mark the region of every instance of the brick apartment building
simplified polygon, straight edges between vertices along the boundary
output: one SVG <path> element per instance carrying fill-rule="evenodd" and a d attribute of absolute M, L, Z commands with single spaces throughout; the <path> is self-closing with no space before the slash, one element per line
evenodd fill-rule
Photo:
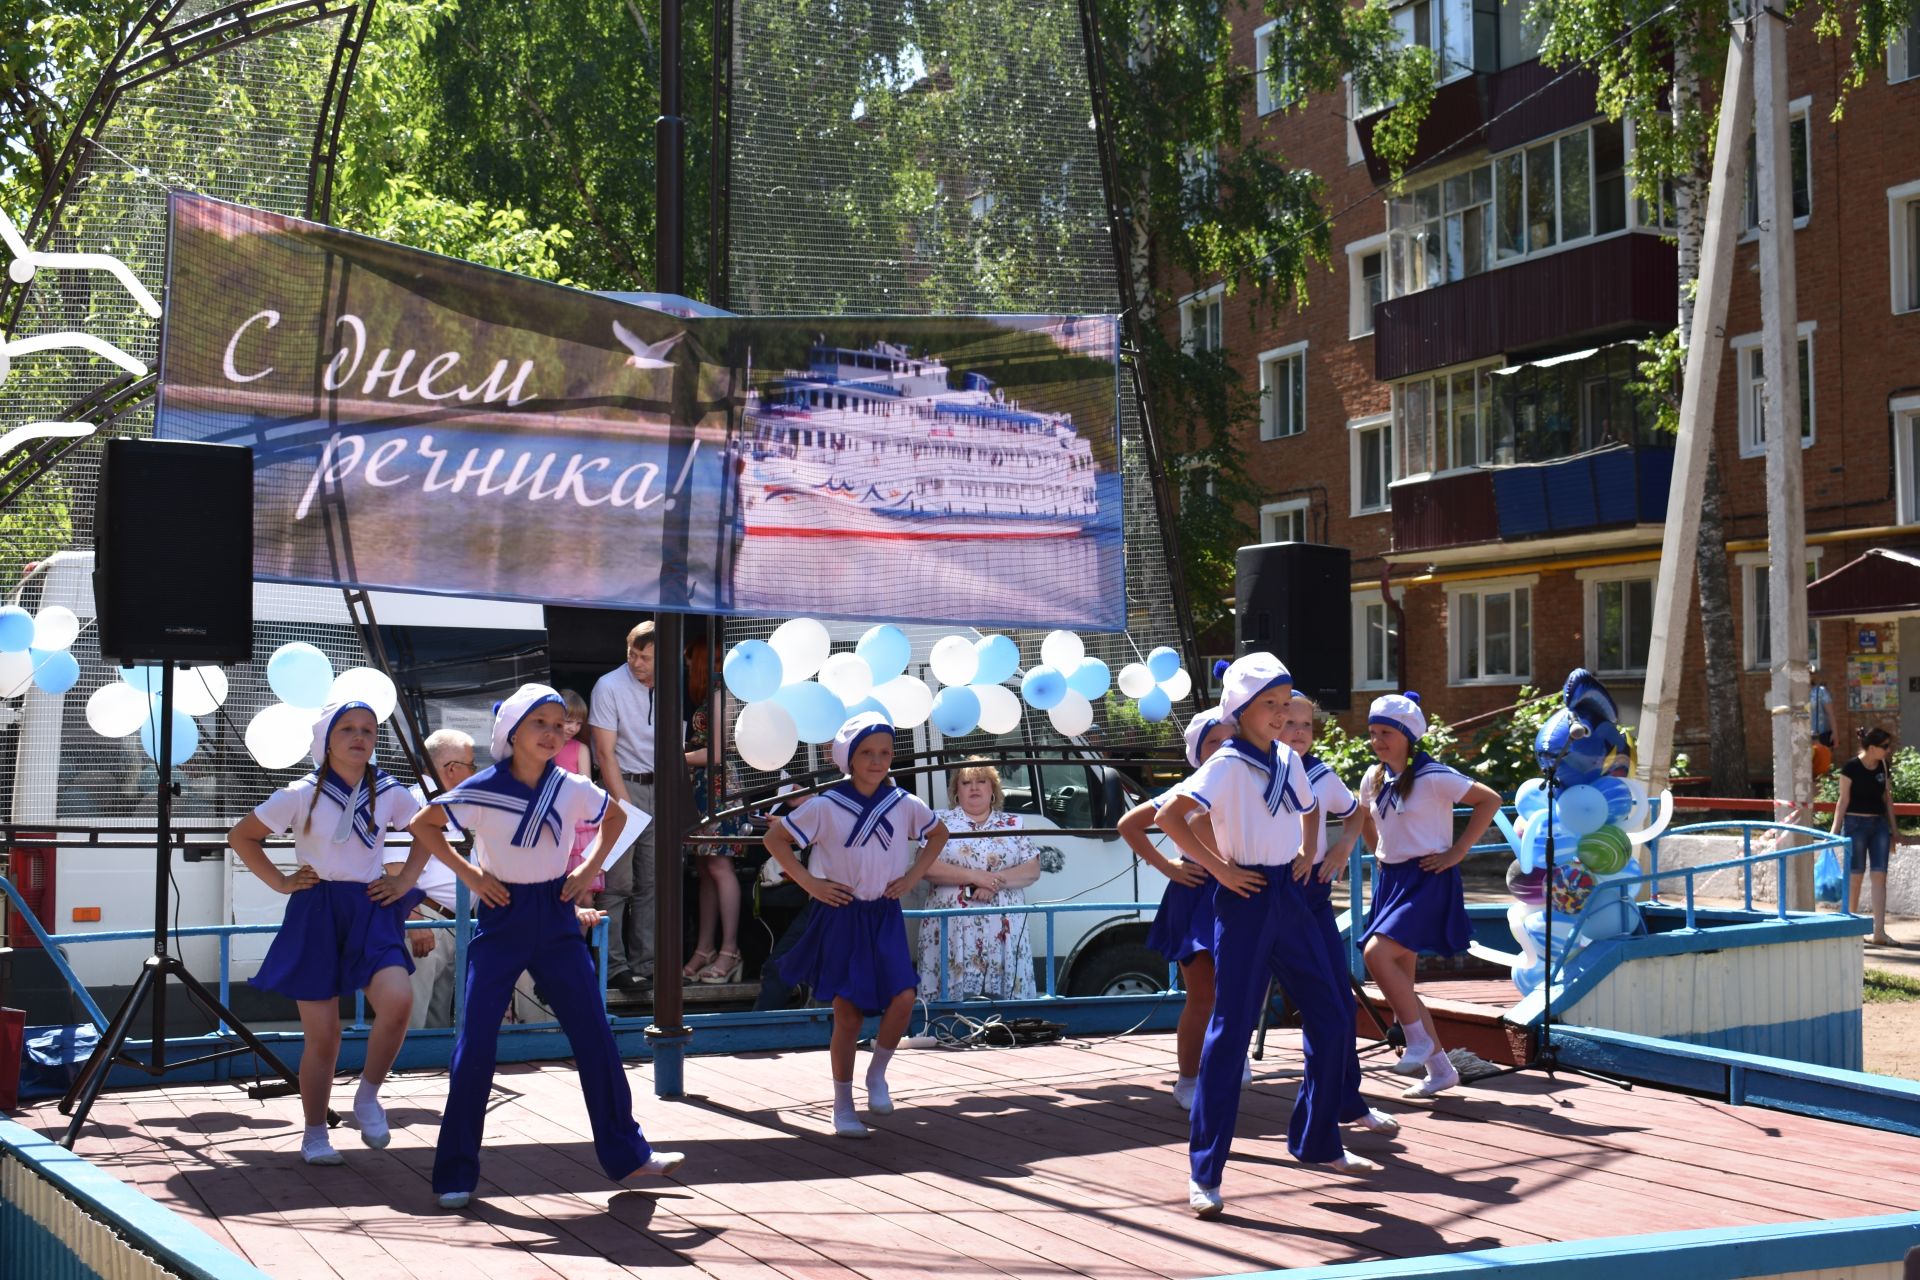
<path fill-rule="evenodd" d="M 1487 12 L 1473 0 L 1417 0 L 1395 13 L 1405 37 L 1431 46 L 1447 71 L 1401 194 L 1393 195 L 1368 144 L 1374 117 L 1335 98 L 1279 111 L 1262 76 L 1243 135 L 1322 175 L 1334 211 L 1334 263 L 1303 309 L 1253 316 L 1247 301 L 1206 280 L 1172 280 L 1184 340 L 1222 345 L 1238 371 L 1261 386 L 1260 420 L 1236 424 L 1236 438 L 1265 497 L 1257 517 L 1261 540 L 1341 544 L 1352 552 L 1354 721 L 1379 689 L 1414 688 L 1450 722 L 1509 706 L 1524 683 L 1553 688 L 1579 664 L 1607 676 L 1629 720 L 1637 720 L 1673 448 L 1642 419 L 1625 384 L 1635 376 L 1632 341 L 1676 324 L 1676 254 L 1662 227 L 1671 214 L 1631 199 L 1626 173 L 1633 132 L 1598 115 L 1591 77 L 1544 68 L 1522 31 L 1517 2 Z M 1809 572 L 1829 575 L 1874 548 L 1920 551 L 1920 4 L 1884 70 L 1851 94 L 1842 123 L 1829 119 L 1845 69 L 1844 53 L 1800 23 L 1789 36 Z M 1765 428 L 1758 412 L 1759 286 L 1752 235 L 1739 246 L 1715 422 L 1752 777 L 1768 775 Z M 1830 690 L 1844 751 L 1856 724 L 1881 723 L 1920 743 L 1920 613 L 1920 565 L 1879 556 L 1815 593 L 1814 606 L 1846 610 L 1815 623 L 1816 679 Z M 1710 752 L 1702 680 L 1684 687 L 1676 747 L 1702 762 Z M 1257 10 L 1235 26 L 1235 62 L 1260 66 L 1271 28 Z M 1688 640 L 1687 669 L 1703 669 L 1697 609 Z"/>

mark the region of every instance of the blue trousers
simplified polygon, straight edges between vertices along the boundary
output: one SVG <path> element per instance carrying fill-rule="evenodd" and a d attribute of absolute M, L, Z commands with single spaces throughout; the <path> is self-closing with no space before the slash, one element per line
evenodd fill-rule
<path fill-rule="evenodd" d="M 502 908 L 479 905 L 467 959 L 464 1017 L 451 1060 L 449 1094 L 438 1137 L 433 1173 L 435 1194 L 476 1190 L 486 1110 L 496 1066 L 498 1037 L 517 980 L 523 972 L 531 973 L 570 1041 L 587 1106 L 597 1158 L 609 1178 L 618 1181 L 642 1167 L 652 1153 L 634 1118 L 631 1091 L 601 1000 L 595 965 L 573 907 L 559 898 L 563 879 L 542 883 L 509 885 L 511 900 Z"/>
<path fill-rule="evenodd" d="M 1202 1051 L 1198 1086 L 1191 1114 L 1190 1153 L 1193 1181 L 1206 1188 L 1218 1188 L 1231 1145 L 1240 1100 L 1242 1068 L 1270 977 L 1281 982 L 1302 1017 L 1305 1070 L 1289 1123 L 1288 1148 L 1295 1158 L 1307 1162 L 1333 1161 L 1343 1154 L 1336 1113 L 1344 1073 L 1341 1034 L 1352 1044 L 1353 1021 L 1335 985 L 1304 896 L 1286 867 L 1265 868 L 1267 884 L 1246 898 L 1223 889 L 1215 895 L 1215 1006 Z"/>
<path fill-rule="evenodd" d="M 1317 871 L 1307 883 L 1301 886 L 1332 981 L 1346 1011 L 1346 1032 L 1337 1044 L 1320 1047 L 1329 1054 L 1338 1052 L 1343 1061 L 1337 1118 L 1342 1124 L 1357 1120 L 1367 1114 L 1368 1108 L 1360 1092 L 1361 1074 L 1354 1031 L 1358 1009 L 1349 976 L 1347 951 L 1339 930 L 1332 899 L 1334 885 L 1320 882 Z"/>

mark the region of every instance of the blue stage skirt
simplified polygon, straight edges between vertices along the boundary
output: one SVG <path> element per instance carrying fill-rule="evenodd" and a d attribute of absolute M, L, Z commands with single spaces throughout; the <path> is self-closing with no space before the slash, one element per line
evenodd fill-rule
<path fill-rule="evenodd" d="M 378 970 L 397 965 L 410 975 L 415 968 L 404 938 L 404 922 L 423 895 L 417 890 L 386 906 L 377 905 L 368 895 L 367 883 L 323 880 L 317 886 L 290 894 L 282 925 L 251 985 L 296 1000 L 325 1000 L 365 988 Z"/>
<path fill-rule="evenodd" d="M 1423 871 L 1416 861 L 1379 864 L 1365 937 L 1381 935 L 1415 952 L 1453 954 L 1466 951 L 1472 936 L 1465 907 L 1462 875 L 1458 865 L 1438 874 Z"/>
<path fill-rule="evenodd" d="M 909 950 L 901 904 L 897 899 L 855 900 L 837 908 L 815 900 L 802 936 L 778 964 L 778 975 L 792 986 L 808 985 L 815 1001 L 825 1003 L 844 998 L 868 1015 L 881 1013 L 899 992 L 917 989 L 920 980 Z"/>
<path fill-rule="evenodd" d="M 1197 886 L 1187 886 L 1171 881 L 1166 888 L 1145 942 L 1146 946 L 1178 964 L 1186 964 L 1199 953 L 1212 951 L 1215 927 L 1214 899 L 1217 883 L 1210 877 Z"/>

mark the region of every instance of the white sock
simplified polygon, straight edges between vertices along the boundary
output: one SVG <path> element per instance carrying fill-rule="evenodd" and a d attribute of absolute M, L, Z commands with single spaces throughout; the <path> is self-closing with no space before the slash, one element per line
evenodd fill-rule
<path fill-rule="evenodd" d="M 332 1148 L 326 1125 L 307 1125 L 302 1135 L 301 1154 L 305 1163 L 335 1165 L 344 1163 L 343 1158 Z"/>
<path fill-rule="evenodd" d="M 853 1085 L 851 1081 L 843 1081 L 835 1080 L 834 1085 L 834 1122 L 836 1129 L 851 1127 L 859 1124 L 853 1098 Z"/>
<path fill-rule="evenodd" d="M 1178 1076 L 1173 1088 L 1173 1094 L 1176 1101 L 1183 1109 L 1191 1110 L 1197 1089 L 1197 1077 Z"/>
<path fill-rule="evenodd" d="M 1412 1062 L 1423 1062 L 1434 1052 L 1435 1047 L 1428 1035 L 1423 1024 L 1416 1024 L 1412 1027 L 1407 1029 L 1405 1055 Z"/>
<path fill-rule="evenodd" d="M 362 1075 L 359 1081 L 354 1102 L 356 1106 L 366 1102 L 377 1102 L 379 1093 L 384 1081 L 376 1081 Z"/>
<path fill-rule="evenodd" d="M 872 1058 L 865 1077 L 865 1083 L 868 1100 L 868 1109 L 875 1114 L 891 1114 L 893 1106 L 885 1077 L 886 1069 L 893 1054 L 893 1049 L 874 1047 Z"/>

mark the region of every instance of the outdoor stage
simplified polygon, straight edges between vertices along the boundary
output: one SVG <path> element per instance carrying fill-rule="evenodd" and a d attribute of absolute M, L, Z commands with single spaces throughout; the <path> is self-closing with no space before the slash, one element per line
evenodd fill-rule
<path fill-rule="evenodd" d="M 428 1188 L 432 1144 L 447 1085 L 443 1073 L 401 1075 L 386 1090 L 396 1137 L 386 1152 L 367 1151 L 349 1129 L 335 1133 L 345 1168 L 310 1168 L 297 1161 L 298 1102 L 249 1103 L 230 1087 L 198 1085 L 104 1095 L 75 1150 L 277 1277 L 592 1277 L 641 1273 L 741 1277 L 919 1276 L 1194 1277 L 1656 1232 L 1840 1219 L 1920 1210 L 1920 1166 L 1914 1138 L 1645 1088 L 1634 1090 L 1528 1075 L 1463 1088 L 1434 1104 L 1402 1104 L 1383 1055 L 1368 1055 L 1367 1094 L 1404 1122 L 1397 1140 L 1355 1135 L 1351 1146 L 1388 1166 L 1367 1181 L 1336 1177 L 1290 1161 L 1283 1136 L 1297 1076 L 1297 1032 L 1276 1032 L 1243 1107 L 1222 1220 L 1198 1223 L 1186 1210 L 1186 1118 L 1170 1100 L 1173 1042 L 1167 1034 L 1012 1049 L 901 1050 L 891 1074 L 899 1110 L 864 1144 L 829 1136 L 830 1087 L 824 1051 L 691 1058 L 685 1100 L 655 1101 L 642 1065 L 629 1073 L 650 1139 L 689 1154 L 677 1180 L 626 1190 L 607 1185 L 593 1162 L 581 1096 L 566 1065 L 504 1066 L 497 1079 L 477 1208 L 464 1214 L 438 1211 Z M 62 1120 L 50 1102 L 18 1117 L 40 1132 L 59 1132 Z"/>

